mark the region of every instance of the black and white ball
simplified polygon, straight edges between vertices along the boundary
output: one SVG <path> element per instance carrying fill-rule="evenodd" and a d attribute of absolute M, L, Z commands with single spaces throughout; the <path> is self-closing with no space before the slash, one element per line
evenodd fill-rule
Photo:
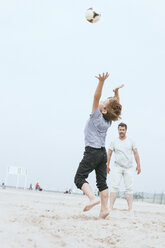
<path fill-rule="evenodd" d="M 86 10 L 86 12 L 85 16 L 87 20 L 88 21 L 92 23 L 94 23 L 98 22 L 101 16 L 101 14 L 97 12 L 92 8 L 90 8 Z"/>

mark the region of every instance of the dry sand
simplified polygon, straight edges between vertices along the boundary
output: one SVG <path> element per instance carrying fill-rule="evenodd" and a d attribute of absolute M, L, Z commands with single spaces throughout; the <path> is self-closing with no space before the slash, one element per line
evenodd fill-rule
<path fill-rule="evenodd" d="M 52 248 L 59 247 L 78 248 L 102 248 L 106 247 L 113 248 L 165 248 L 165 205 L 159 205 L 139 202 L 134 202 L 134 215 L 129 215 L 126 210 L 127 206 L 125 201 L 119 199 L 116 201 L 115 210 L 104 220 L 99 220 L 97 217 L 99 213 L 99 205 L 88 212 L 84 213 L 82 211 L 84 205 L 87 201 L 86 197 L 82 195 L 71 195 L 21 190 L 1 189 L 0 192 L 0 248 Z"/>

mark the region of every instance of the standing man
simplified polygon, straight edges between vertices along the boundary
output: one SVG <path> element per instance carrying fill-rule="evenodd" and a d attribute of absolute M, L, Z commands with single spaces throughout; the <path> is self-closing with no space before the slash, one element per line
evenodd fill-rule
<path fill-rule="evenodd" d="M 127 129 L 127 125 L 125 123 L 121 123 L 118 125 L 118 129 L 119 137 L 111 143 L 109 149 L 108 148 L 107 166 L 107 170 L 108 174 L 110 171 L 110 167 L 109 167 L 112 154 L 113 150 L 115 155 L 114 168 L 112 175 L 111 189 L 110 198 L 110 210 L 112 210 L 115 202 L 117 193 L 119 189 L 120 183 L 123 176 L 124 181 L 126 194 L 126 198 L 128 205 L 128 211 L 132 211 L 133 195 L 133 167 L 132 154 L 134 154 L 134 156 L 137 166 L 136 168 L 137 174 L 141 174 L 140 160 L 136 145 L 135 144 L 131 139 L 126 136 Z"/>

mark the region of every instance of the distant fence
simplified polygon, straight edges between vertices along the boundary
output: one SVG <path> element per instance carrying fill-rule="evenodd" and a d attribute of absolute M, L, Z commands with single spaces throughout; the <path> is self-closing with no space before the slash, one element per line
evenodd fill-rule
<path fill-rule="evenodd" d="M 161 192 L 163 193 L 153 193 L 139 192 L 135 192 L 133 196 L 135 201 L 139 201 L 144 202 L 142 201 L 150 203 L 165 204 L 165 193 Z M 125 192 L 118 192 L 118 193 L 117 197 L 120 198 L 125 198 Z"/>
<path fill-rule="evenodd" d="M 161 192 L 163 193 L 151 193 L 141 192 L 137 192 L 133 194 L 134 201 L 145 202 L 159 204 L 165 204 L 165 193 Z M 125 192 L 121 191 L 123 192 L 118 192 L 117 194 L 117 198 L 120 198 L 125 199 Z M 62 191 L 49 190 L 43 190 L 45 191 L 55 193 L 67 193 Z M 6 186 L 3 184 L 1 185 L 0 186 L 1 187 L 3 188 L 1 189 L 10 188 L 16 188 L 12 186 Z M 72 194 L 82 195 L 82 194 L 81 190 L 80 192 L 74 193 L 72 191 Z M 20 187 L 19 187 L 19 189 L 25 189 Z M 94 193 L 97 195 L 98 195 L 98 192 Z"/>

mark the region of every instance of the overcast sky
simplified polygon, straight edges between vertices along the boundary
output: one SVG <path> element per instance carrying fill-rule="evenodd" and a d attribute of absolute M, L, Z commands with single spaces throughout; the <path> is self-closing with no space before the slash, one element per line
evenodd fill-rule
<path fill-rule="evenodd" d="M 44 189 L 64 190 L 74 186 L 73 179 L 79 163 L 82 159 L 84 148 L 84 127 L 91 111 L 93 96 L 98 81 L 93 77 L 99 73 L 108 71 L 110 75 L 104 86 L 102 98 L 103 99 L 113 94 L 113 88 L 124 82 L 125 86 L 120 92 L 123 108 L 122 121 L 127 123 L 128 127 L 127 135 L 137 143 L 141 162 L 142 172 L 140 176 L 135 175 L 135 191 L 156 192 L 165 191 L 165 115 L 165 102 L 164 98 L 165 84 L 165 4 L 164 0 L 110 0 L 87 0 L 6 0 L 0 2 L 0 118 L 0 183 L 4 181 L 8 165 L 28 168 L 28 184 L 34 184 L 38 181 Z M 85 20 L 85 10 L 92 7 L 101 12 L 101 20 L 93 25 Z M 108 132 L 106 143 L 106 149 L 112 139 L 118 136 L 117 129 L 118 122 L 114 122 Z M 10 176 L 7 183 L 13 186 L 16 182 L 16 176 Z M 89 181 L 95 190 L 95 174 L 89 176 Z M 108 175 L 108 186 L 112 177 Z M 19 185 L 24 185 L 22 177 Z M 113 158 L 111 165 L 113 168 Z"/>

